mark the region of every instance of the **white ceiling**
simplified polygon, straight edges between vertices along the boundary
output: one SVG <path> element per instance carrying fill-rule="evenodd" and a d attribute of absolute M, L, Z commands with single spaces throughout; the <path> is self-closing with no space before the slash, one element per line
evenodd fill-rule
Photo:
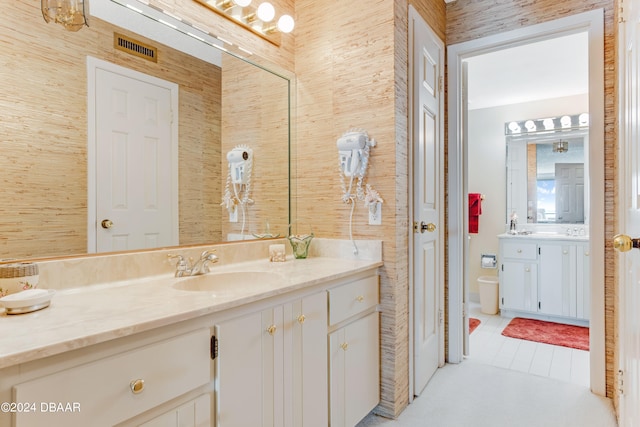
<path fill-rule="evenodd" d="M 469 68 L 468 89 L 469 109 L 477 109 L 588 93 L 588 33 L 584 32 L 571 35 L 501 50 L 466 59 Z"/>

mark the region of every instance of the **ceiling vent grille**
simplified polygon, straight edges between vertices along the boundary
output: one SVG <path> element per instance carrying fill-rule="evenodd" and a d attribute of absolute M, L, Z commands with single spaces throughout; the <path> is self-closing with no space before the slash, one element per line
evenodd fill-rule
<path fill-rule="evenodd" d="M 139 41 L 118 33 L 114 33 L 114 48 L 128 53 L 157 63 L 157 48 L 146 44 Z"/>

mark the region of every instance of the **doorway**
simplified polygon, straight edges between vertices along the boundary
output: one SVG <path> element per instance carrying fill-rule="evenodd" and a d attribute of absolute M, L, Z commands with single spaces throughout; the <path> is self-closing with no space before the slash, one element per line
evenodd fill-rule
<path fill-rule="evenodd" d="M 467 212 L 468 208 L 467 194 L 475 190 L 470 185 L 471 158 L 474 166 L 484 163 L 471 150 L 471 113 L 478 103 L 472 99 L 468 109 L 464 92 L 467 88 L 467 82 L 463 72 L 469 62 L 486 54 L 501 52 L 531 44 L 584 34 L 588 40 L 588 94 L 585 99 L 590 116 L 588 157 L 594 160 L 588 172 L 588 181 L 597 184 L 604 182 L 603 147 L 604 134 L 603 43 L 603 10 L 597 10 L 497 35 L 455 45 L 448 47 L 449 63 L 449 231 L 449 362 L 459 363 L 467 351 L 464 344 L 468 334 L 467 314 L 472 301 L 470 283 L 475 277 L 470 274 L 471 267 L 481 262 L 470 255 Z M 602 284 L 604 280 L 604 262 L 591 262 L 589 274 L 591 281 L 591 303 L 590 382 L 592 390 L 599 394 L 605 395 L 604 314 L 604 296 Z M 604 260 L 604 193 L 601 185 L 592 185 L 588 192 L 589 229 L 591 245 L 591 260 Z M 503 196 L 486 197 L 483 214 L 490 209 L 495 211 L 490 215 L 485 214 L 481 221 L 498 221 L 499 234 L 505 231 L 507 215 Z M 501 159 L 503 167 L 485 175 L 506 175 L 495 171 L 505 171 L 504 161 L 505 153 L 503 144 L 498 153 L 488 146 L 482 146 L 480 152 L 486 158 Z M 535 55 L 528 57 L 529 63 L 542 60 L 544 56 Z M 493 82 L 504 83 L 504 79 L 494 78 Z M 564 114 L 560 111 L 556 113 L 544 113 L 540 118 L 548 114 Z M 504 132 L 504 120 L 498 132 Z M 535 118 L 525 116 L 517 119 Z M 539 93 L 546 88 L 538 88 Z M 504 144 L 504 136 L 499 140 Z"/>

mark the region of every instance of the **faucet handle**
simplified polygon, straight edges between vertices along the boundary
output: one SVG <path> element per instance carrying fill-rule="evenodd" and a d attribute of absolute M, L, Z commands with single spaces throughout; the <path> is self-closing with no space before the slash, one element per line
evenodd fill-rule
<path fill-rule="evenodd" d="M 173 259 L 177 258 L 178 260 L 176 264 L 176 270 L 175 275 L 176 277 L 180 277 L 187 271 L 188 267 L 187 263 L 184 257 L 181 255 L 168 254 L 167 256 L 169 259 Z"/>
<path fill-rule="evenodd" d="M 204 259 L 212 255 L 216 252 L 216 249 L 211 249 L 203 251 L 201 255 L 201 259 Z"/>

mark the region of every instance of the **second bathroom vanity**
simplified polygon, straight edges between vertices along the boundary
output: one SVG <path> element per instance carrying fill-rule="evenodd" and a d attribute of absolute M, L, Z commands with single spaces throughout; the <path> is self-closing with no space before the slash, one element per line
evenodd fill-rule
<path fill-rule="evenodd" d="M 530 234 L 499 234 L 500 259 L 499 272 L 499 305 L 503 315 L 523 315 L 530 317 L 587 325 L 589 320 L 590 305 L 589 244 L 588 237 L 539 232 Z"/>

